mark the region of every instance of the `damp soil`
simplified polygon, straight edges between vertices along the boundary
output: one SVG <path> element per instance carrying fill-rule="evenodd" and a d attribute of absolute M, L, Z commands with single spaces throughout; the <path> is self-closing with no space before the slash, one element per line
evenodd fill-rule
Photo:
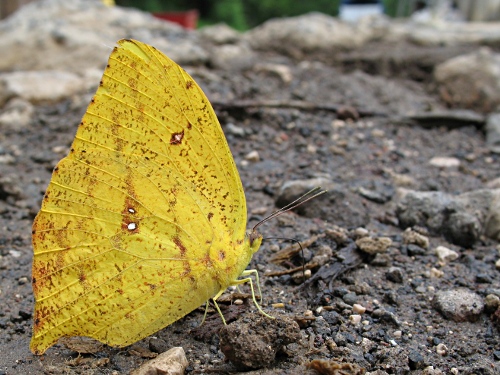
<path fill-rule="evenodd" d="M 401 47 L 373 45 L 355 53 L 296 58 L 262 53 L 260 67 L 243 71 L 218 71 L 203 67 L 186 67 L 214 103 L 241 175 L 248 203 L 250 226 L 274 210 L 281 186 L 286 182 L 323 177 L 348 194 L 356 210 L 339 210 L 336 218 L 322 216 L 334 206 L 308 211 L 306 217 L 291 211 L 259 227 L 265 237 L 292 238 L 311 242 L 305 249 L 278 264 L 271 259 L 290 242 L 267 239 L 248 267 L 259 270 L 263 297 L 261 305 L 276 321 L 259 315 L 245 287 L 221 298 L 220 306 L 231 329 L 224 328 L 216 311 L 210 308 L 208 319 L 198 328 L 205 309 L 200 308 L 161 331 L 129 347 L 119 349 L 101 346 L 80 355 L 73 346 L 59 343 L 38 358 L 29 351 L 34 300 L 31 288 L 31 225 L 56 162 L 67 153 L 91 92 L 56 104 L 38 103 L 30 127 L 4 130 L 0 136 L 0 272 L 0 374 L 126 374 L 159 353 L 177 345 L 184 348 L 189 362 L 187 373 L 315 374 L 352 373 L 380 370 L 390 374 L 422 373 L 429 365 L 446 373 L 497 374 L 500 361 L 500 335 L 490 312 L 483 312 L 475 322 L 455 322 L 446 318 L 432 307 L 433 291 L 465 287 L 484 297 L 490 290 L 500 290 L 500 273 L 495 268 L 498 243 L 484 239 L 467 248 L 448 243 L 443 237 L 429 235 L 430 248 L 410 253 L 404 245 L 395 212 L 398 185 L 392 177 L 401 175 L 409 180 L 411 189 L 441 191 L 454 194 L 479 189 L 500 175 L 500 159 L 486 149 L 482 127 L 472 123 L 450 128 L 446 122 L 430 127 L 400 120 L 407 115 L 446 108 L 437 95 L 431 76 L 433 65 L 468 49 Z M 390 237 L 393 241 L 382 261 L 360 255 L 356 248 L 345 246 L 332 233 L 344 233 L 350 239 L 360 232 L 362 226 L 374 237 Z M 287 273 L 308 264 L 325 247 L 332 250 L 323 266 L 310 268 L 309 282 L 303 283 L 303 271 Z M 440 265 L 432 250 L 439 245 L 452 248 L 461 255 L 456 261 Z M 428 163 L 435 155 L 460 159 L 460 168 L 437 168 Z M 358 325 L 351 321 L 354 302 L 366 308 Z M 230 362 L 227 358 L 241 357 L 230 349 L 237 346 L 246 355 L 243 363 Z M 256 352 L 253 362 L 251 349 L 259 346 L 272 348 L 271 353 Z M 428 276 L 433 266 L 444 272 L 442 277 Z M 292 101 L 314 104 L 307 108 L 286 105 Z M 387 277 L 391 267 L 399 267 L 399 277 Z M 362 188 L 380 193 L 374 197 L 361 194 Z M 246 157 L 256 150 L 260 159 Z M 231 105 L 246 100 L 246 106 Z M 444 343 L 445 352 L 436 348 Z M 382 308 L 384 314 L 373 313 Z"/>

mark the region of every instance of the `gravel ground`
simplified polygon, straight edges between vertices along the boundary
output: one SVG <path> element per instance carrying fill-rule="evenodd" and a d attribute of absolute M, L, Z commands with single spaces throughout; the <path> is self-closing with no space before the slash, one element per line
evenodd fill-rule
<path fill-rule="evenodd" d="M 66 154 L 91 94 L 73 97 L 56 104 L 37 104 L 30 127 L 19 129 L 4 129 L 0 135 L 0 300 L 0 374 L 126 374 L 156 355 L 176 345 L 184 348 L 189 364 L 186 373 L 325 374 L 375 372 L 379 374 L 499 374 L 500 357 L 499 321 L 500 273 L 494 266 L 499 257 L 499 243 L 482 236 L 470 246 L 447 242 L 446 236 L 422 226 L 402 227 L 397 212 L 403 189 L 457 194 L 483 189 L 500 175 L 499 155 L 488 152 L 482 127 L 474 123 L 449 128 L 446 121 L 432 127 L 401 119 L 408 114 L 444 108 L 434 90 L 430 73 L 433 64 L 456 50 L 443 48 L 426 49 L 425 68 L 410 59 L 423 51 L 408 46 L 406 63 L 388 67 L 384 60 L 393 46 L 367 46 L 365 53 L 318 57 L 317 61 L 296 61 L 281 55 L 261 54 L 268 67 L 235 72 L 186 67 L 214 103 L 237 164 L 247 196 L 250 226 L 287 200 L 285 185 L 302 181 L 303 187 L 320 182 L 331 191 L 298 211 L 287 213 L 260 226 L 264 237 L 294 238 L 308 243 L 303 252 L 295 251 L 290 242 L 268 239 L 249 265 L 260 272 L 264 310 L 277 319 L 268 319 L 257 313 L 246 288 L 222 298 L 221 307 L 229 324 L 224 328 L 217 313 L 210 311 L 208 320 L 199 328 L 204 309 L 197 310 L 158 333 L 124 349 L 94 345 L 78 354 L 75 342 L 56 345 L 40 358 L 31 354 L 28 347 L 31 334 L 33 299 L 31 284 L 31 225 L 56 162 Z M 439 167 L 429 161 L 438 156 L 454 161 Z M 314 103 L 309 108 L 289 102 Z M 283 68 L 291 78 L 284 80 Z"/>

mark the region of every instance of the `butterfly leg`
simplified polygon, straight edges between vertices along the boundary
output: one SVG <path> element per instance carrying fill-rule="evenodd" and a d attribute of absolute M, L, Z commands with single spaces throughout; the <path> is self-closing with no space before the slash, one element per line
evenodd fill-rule
<path fill-rule="evenodd" d="M 220 315 L 224 325 L 226 325 L 226 322 L 224 317 L 216 301 L 216 299 L 220 297 L 224 292 L 226 290 L 221 290 L 212 298 L 214 305 L 216 308 L 219 314 Z M 208 300 L 207 303 L 208 305 Z"/>
<path fill-rule="evenodd" d="M 201 322 L 200 322 L 199 326 L 203 325 L 204 322 L 206 318 L 208 311 L 209 304 L 209 300 L 207 300 L 206 303 L 205 307 L 205 311 Z"/>
<path fill-rule="evenodd" d="M 253 274 L 255 277 L 258 290 L 261 302 L 262 304 L 263 298 L 260 286 L 260 282 L 258 272 L 256 269 L 249 269 L 251 270 L 246 270 L 242 272 L 241 276 L 246 277 L 244 276 L 249 276 Z M 253 287 L 251 283 L 252 289 L 252 294 L 253 292 Z"/>
<path fill-rule="evenodd" d="M 253 302 L 259 311 L 261 313 L 267 317 L 273 319 L 275 318 L 271 316 L 262 310 L 256 299 L 252 280 L 249 276 L 247 278 L 235 280 L 233 281 L 232 285 L 236 286 L 240 284 L 247 283 L 249 283 L 251 289 Z M 257 270 L 247 270 L 242 273 L 242 276 L 247 276 L 252 274 L 256 274 L 256 279 L 259 292 L 260 294 L 260 286 L 258 282 L 258 275 Z M 262 296 L 261 294 L 261 298 L 262 300 Z"/>

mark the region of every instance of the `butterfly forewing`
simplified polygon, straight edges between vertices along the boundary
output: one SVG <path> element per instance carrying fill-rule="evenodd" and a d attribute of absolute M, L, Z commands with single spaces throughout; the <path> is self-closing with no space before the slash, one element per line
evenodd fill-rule
<path fill-rule="evenodd" d="M 31 349 L 36 353 L 42 353 L 62 336 L 90 336 L 112 345 L 124 346 L 155 332 L 190 312 L 226 286 L 218 278 L 213 263 L 218 257 L 229 270 L 240 260 L 235 256 L 225 258 L 227 253 L 243 246 L 246 222 L 246 204 L 240 179 L 226 141 L 212 108 L 200 88 L 184 70 L 153 47 L 136 41 L 122 40 L 113 51 L 99 87 L 82 120 L 68 156 L 57 165 L 38 214 L 33 225 L 33 285 L 36 301 Z"/>

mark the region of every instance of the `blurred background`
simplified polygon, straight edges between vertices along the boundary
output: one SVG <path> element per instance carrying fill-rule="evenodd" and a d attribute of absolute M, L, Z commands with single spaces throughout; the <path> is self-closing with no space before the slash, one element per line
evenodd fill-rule
<path fill-rule="evenodd" d="M 153 13 L 157 17 L 178 23 L 187 28 L 197 28 L 222 22 L 240 31 L 245 31 L 258 25 L 271 18 L 295 16 L 313 11 L 317 11 L 333 16 L 338 16 L 345 20 L 353 21 L 368 14 L 385 14 L 391 17 L 399 18 L 408 17 L 433 18 L 441 18 L 465 21 L 500 21 L 500 0 L 373 0 L 313 0 L 305 2 L 300 2 L 292 0 L 102 0 L 109 5 L 118 5 L 126 7 L 132 7 Z M 4 18 L 23 5 L 38 0 L 1 0 L 0 5 L 0 19 Z"/>

